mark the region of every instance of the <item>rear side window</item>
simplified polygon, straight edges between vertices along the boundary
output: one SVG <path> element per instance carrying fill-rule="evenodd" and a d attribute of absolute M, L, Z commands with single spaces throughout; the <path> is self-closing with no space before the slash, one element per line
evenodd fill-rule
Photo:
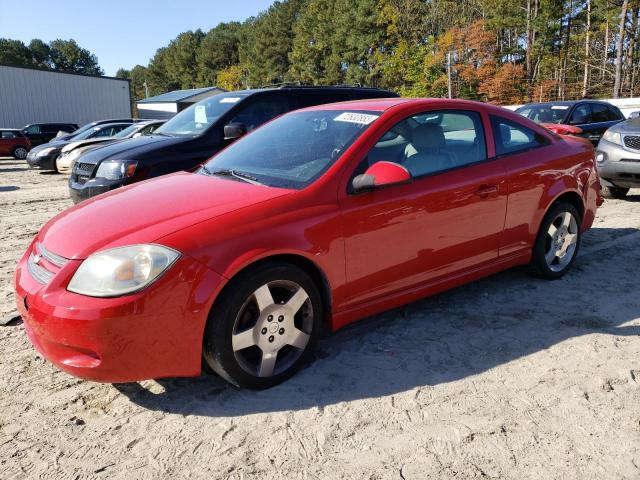
<path fill-rule="evenodd" d="M 609 108 L 605 105 L 601 104 L 597 104 L 593 103 L 595 104 L 591 104 L 592 120 L 593 123 L 603 122 L 607 122 L 616 119 L 611 117 Z"/>
<path fill-rule="evenodd" d="M 496 154 L 499 156 L 524 151 L 543 146 L 548 144 L 548 140 L 539 134 L 525 126 L 501 117 L 491 116 L 491 121 L 494 140 L 496 148 Z"/>
<path fill-rule="evenodd" d="M 303 108 L 318 105 L 346 101 L 350 99 L 348 92 L 332 92 L 310 93 L 303 93 L 298 94 L 298 108 Z"/>
<path fill-rule="evenodd" d="M 32 125 L 25 129 L 25 133 L 30 134 L 38 134 L 41 132 L 40 127 L 41 126 L 36 125 Z"/>
<path fill-rule="evenodd" d="M 276 95 L 263 95 L 254 100 L 250 100 L 245 104 L 241 106 L 239 110 L 229 122 L 230 123 L 236 122 L 244 124 L 249 132 L 252 130 L 272 119 L 290 110 L 289 98 L 284 95 L 278 94 Z"/>

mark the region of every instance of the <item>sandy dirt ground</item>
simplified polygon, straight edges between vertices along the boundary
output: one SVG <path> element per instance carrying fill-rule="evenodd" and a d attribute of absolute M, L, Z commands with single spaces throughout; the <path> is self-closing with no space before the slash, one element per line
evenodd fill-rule
<path fill-rule="evenodd" d="M 500 478 L 511 479 L 640 479 L 640 217 L 640 189 L 624 201 L 609 201 L 600 210 L 594 228 L 585 236 L 581 255 L 572 273 L 554 283 L 530 277 L 525 269 L 512 270 L 361 322 L 322 339 L 316 361 L 285 384 L 265 392 L 238 391 L 213 375 L 109 386 L 80 380 L 55 370 L 32 349 L 20 323 L 0 328 L 0 478 L 129 478 L 330 479 L 337 478 L 398 479 Z M 34 234 L 47 219 L 69 206 L 65 177 L 26 170 L 24 162 L 4 159 L 0 161 L 0 315 L 14 311 L 11 281 L 15 263 Z"/>

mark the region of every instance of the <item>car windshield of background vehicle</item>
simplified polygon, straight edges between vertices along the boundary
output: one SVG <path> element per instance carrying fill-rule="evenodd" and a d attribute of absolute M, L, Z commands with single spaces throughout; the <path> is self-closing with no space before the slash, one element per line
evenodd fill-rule
<path fill-rule="evenodd" d="M 120 139 L 125 138 L 132 134 L 138 129 L 140 128 L 140 124 L 133 124 L 130 126 L 125 128 L 115 135 L 114 134 L 114 138 Z"/>
<path fill-rule="evenodd" d="M 191 106 L 174 116 L 154 132 L 154 134 L 196 136 L 201 134 L 207 129 L 224 114 L 232 108 L 246 96 L 236 93 L 214 95 Z"/>
<path fill-rule="evenodd" d="M 200 172 L 204 174 L 227 173 L 227 178 L 232 178 L 236 172 L 248 177 L 252 177 L 259 183 L 274 187 L 301 189 L 311 184 L 323 174 L 344 152 L 379 116 L 381 112 L 345 110 L 314 110 L 287 114 L 267 124 L 228 147 L 210 160 Z"/>
<path fill-rule="evenodd" d="M 517 113 L 538 123 L 551 123 L 558 124 L 562 123 L 569 109 L 569 105 L 531 105 L 522 107 L 516 110 Z"/>

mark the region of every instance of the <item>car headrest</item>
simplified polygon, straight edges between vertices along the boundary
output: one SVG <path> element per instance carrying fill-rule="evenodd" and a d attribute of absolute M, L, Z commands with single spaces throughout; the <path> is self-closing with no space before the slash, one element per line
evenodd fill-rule
<path fill-rule="evenodd" d="M 427 150 L 440 149 L 446 145 L 445 138 L 442 127 L 441 126 L 429 123 L 425 123 L 417 126 L 414 130 L 412 144 L 417 151 L 420 152 Z"/>
<path fill-rule="evenodd" d="M 502 141 L 503 144 L 508 144 L 511 140 L 511 130 L 509 126 L 502 124 L 500 126 L 500 134 Z"/>

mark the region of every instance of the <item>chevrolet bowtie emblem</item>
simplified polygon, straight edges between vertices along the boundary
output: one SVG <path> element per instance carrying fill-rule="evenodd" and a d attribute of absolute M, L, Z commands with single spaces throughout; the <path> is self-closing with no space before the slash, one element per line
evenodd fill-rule
<path fill-rule="evenodd" d="M 39 254 L 35 254 L 33 258 L 33 262 L 34 264 L 38 264 L 41 259 L 41 255 Z"/>

